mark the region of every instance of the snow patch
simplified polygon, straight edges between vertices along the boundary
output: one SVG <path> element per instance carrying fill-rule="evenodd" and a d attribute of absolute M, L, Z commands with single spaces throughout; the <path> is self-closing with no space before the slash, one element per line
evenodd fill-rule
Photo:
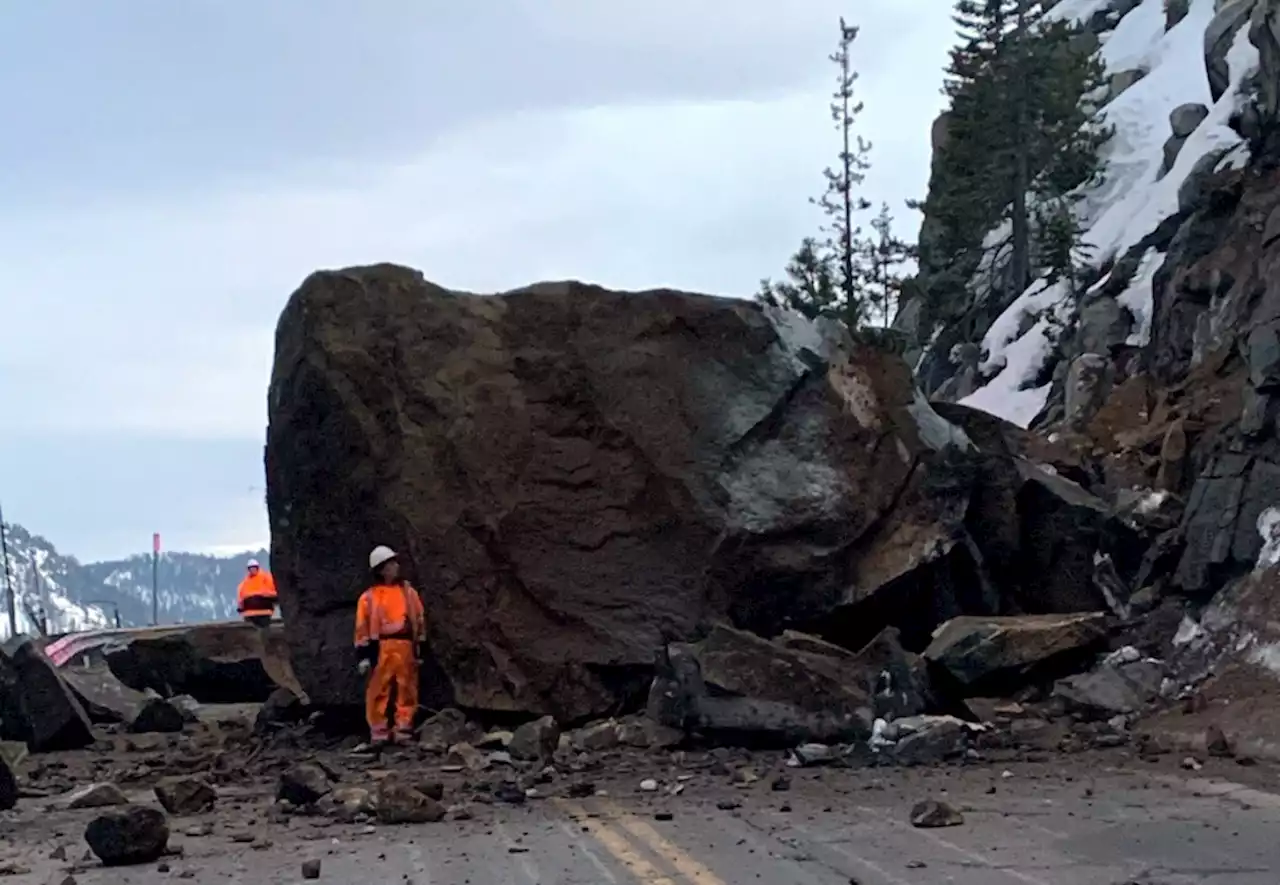
<path fill-rule="evenodd" d="M 1056 336 L 1070 319 L 1069 293 L 1065 282 L 1049 283 L 1038 279 L 999 316 L 984 336 L 983 345 L 986 357 L 981 366 L 984 372 L 999 368 L 994 377 L 971 395 L 961 400 L 961 404 L 980 409 L 1026 428 L 1043 408 L 1050 392 L 1051 384 L 1030 388 L 1025 387 L 1041 370 L 1052 353 Z"/>
<path fill-rule="evenodd" d="M 1144 347 L 1150 343 L 1154 308 L 1153 280 L 1156 274 L 1163 264 L 1166 254 L 1151 247 L 1145 252 L 1134 275 L 1127 288 L 1117 298 L 1117 302 L 1134 316 L 1134 328 L 1126 340 L 1127 345 Z"/>
<path fill-rule="evenodd" d="M 1255 572 L 1262 571 L 1273 567 L 1280 563 L 1280 507 L 1270 507 L 1263 510 L 1259 515 L 1256 522 L 1256 528 L 1263 542 L 1254 567 Z"/>

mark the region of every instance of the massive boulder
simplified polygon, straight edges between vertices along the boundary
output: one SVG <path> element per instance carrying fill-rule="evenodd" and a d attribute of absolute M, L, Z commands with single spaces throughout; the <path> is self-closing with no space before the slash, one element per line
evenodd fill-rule
<path fill-rule="evenodd" d="M 960 527 L 968 490 L 937 465 L 939 450 L 971 448 L 966 436 L 922 400 L 902 359 L 869 347 L 854 347 L 843 333 L 744 301 L 666 291 L 619 293 L 577 283 L 542 284 L 492 297 L 446 291 L 409 269 L 386 265 L 312 274 L 293 295 L 278 323 L 266 460 L 272 555 L 295 666 L 315 703 L 354 703 L 360 694 L 352 649 L 352 619 L 369 547 L 386 542 L 400 551 L 428 607 L 432 658 L 424 677 L 423 705 L 552 715 L 567 723 L 610 711 L 642 694 L 665 642 L 694 639 L 712 619 L 767 634 L 818 623 L 840 608 L 875 608 L 867 635 L 840 639 L 855 647 L 899 616 L 926 620 L 933 604 L 904 591 L 928 592 L 928 580 L 886 595 L 878 591 L 967 545 Z"/>

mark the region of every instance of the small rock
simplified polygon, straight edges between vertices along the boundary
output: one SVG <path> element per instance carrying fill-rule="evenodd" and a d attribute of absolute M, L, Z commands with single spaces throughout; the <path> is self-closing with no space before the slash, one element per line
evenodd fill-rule
<path fill-rule="evenodd" d="M 524 804 L 527 798 L 524 790 L 516 784 L 509 781 L 504 781 L 499 783 L 493 791 L 493 797 L 495 801 L 508 804 Z"/>
<path fill-rule="evenodd" d="M 321 861 L 317 859 L 311 859 L 303 862 L 301 866 L 301 874 L 304 879 L 314 880 L 319 878 L 321 870 Z"/>
<path fill-rule="evenodd" d="M 778 774 L 772 781 L 770 785 L 772 790 L 776 792 L 781 792 L 790 791 L 792 784 L 791 780 L 787 775 Z"/>
<path fill-rule="evenodd" d="M 475 745 L 478 749 L 487 750 L 505 750 L 510 744 L 514 736 L 513 732 L 502 730 L 495 730 L 489 732 L 476 741 Z"/>
<path fill-rule="evenodd" d="M 729 811 L 737 809 L 741 807 L 741 803 L 736 800 L 728 799 L 717 801 L 717 809 L 725 811 Z"/>
<path fill-rule="evenodd" d="M 431 823 L 438 822 L 444 818 L 446 813 L 445 809 L 440 803 L 411 786 L 395 782 L 388 778 L 379 785 L 376 800 L 376 815 L 379 822 L 386 824 Z"/>
<path fill-rule="evenodd" d="M 513 758 L 526 761 L 538 761 L 551 758 L 558 747 L 561 731 L 554 718 L 547 715 L 535 721 L 526 723 L 517 728 L 506 748 Z"/>
<path fill-rule="evenodd" d="M 749 768 L 739 768 L 734 770 L 732 777 L 733 782 L 739 786 L 749 786 L 759 780 L 759 775 L 753 770 Z"/>
<path fill-rule="evenodd" d="M 332 784 L 329 776 L 322 767 L 313 763 L 301 763 L 290 768 L 281 774 L 276 793 L 276 798 L 285 800 L 297 806 L 312 805 L 332 790 Z"/>
<path fill-rule="evenodd" d="M 1223 758 L 1232 758 L 1235 754 L 1233 745 L 1219 726 L 1210 724 L 1206 731 L 1206 744 L 1207 754 L 1212 757 Z"/>
<path fill-rule="evenodd" d="M 67 859 L 66 845 L 59 845 L 50 853 L 49 858 L 53 860 L 64 861 Z"/>
<path fill-rule="evenodd" d="M 596 785 L 592 782 L 584 781 L 572 783 L 567 788 L 566 793 L 568 797 L 578 799 L 592 797 L 596 791 Z"/>
<path fill-rule="evenodd" d="M 660 811 L 654 813 L 654 819 L 657 821 L 669 821 L 673 820 L 673 814 L 670 812 L 664 811 Z"/>
<path fill-rule="evenodd" d="M 455 708 L 449 708 L 439 712 L 425 721 L 421 727 L 419 734 L 419 743 L 422 748 L 433 753 L 445 753 L 454 745 L 480 739 L 482 735 L 479 727 L 467 720 L 465 714 Z"/>
<path fill-rule="evenodd" d="M 656 792 L 658 789 L 658 782 L 653 779 L 646 779 L 640 782 L 639 787 L 640 791 L 645 792 Z"/>
<path fill-rule="evenodd" d="M 162 873 L 166 873 L 170 872 L 170 866 L 166 863 L 162 862 L 156 865 L 156 871 Z"/>
<path fill-rule="evenodd" d="M 445 788 L 443 783 L 433 780 L 427 780 L 417 785 L 417 790 L 437 802 L 442 801 L 445 793 Z"/>
<path fill-rule="evenodd" d="M 128 804 L 128 799 L 117 785 L 109 782 L 102 782 L 89 785 L 74 792 L 67 800 L 67 808 L 74 809 L 93 808 L 115 806 Z"/>
<path fill-rule="evenodd" d="M 445 766 L 457 766 L 472 771 L 483 771 L 490 766 L 490 759 L 469 743 L 461 742 L 450 747 L 446 755 Z"/>
<path fill-rule="evenodd" d="M 169 830 L 164 814 L 159 809 L 143 806 L 128 806 L 122 810 L 106 812 L 89 823 L 85 832 L 85 839 L 93 853 L 107 866 L 148 863 L 156 860 L 166 852 L 168 846 Z"/>
<path fill-rule="evenodd" d="M 217 793 L 212 786 L 198 776 L 166 779 L 155 786 L 154 791 L 157 798 L 166 811 L 175 815 L 190 815 L 197 814 L 210 810 L 217 802 Z"/>
<path fill-rule="evenodd" d="M 178 733 L 182 731 L 186 721 L 183 710 L 169 700 L 158 697 L 151 697 L 146 700 L 128 725 L 128 730 L 133 733 Z"/>
<path fill-rule="evenodd" d="M 916 804 L 912 809 L 910 817 L 912 825 L 918 828 L 937 828 L 963 825 L 964 819 L 960 812 L 944 802 L 933 800 L 927 800 Z"/>
<path fill-rule="evenodd" d="M 1188 756 L 1183 759 L 1181 763 L 1181 767 L 1187 770 L 1198 771 L 1203 767 L 1199 761 L 1192 757 Z"/>

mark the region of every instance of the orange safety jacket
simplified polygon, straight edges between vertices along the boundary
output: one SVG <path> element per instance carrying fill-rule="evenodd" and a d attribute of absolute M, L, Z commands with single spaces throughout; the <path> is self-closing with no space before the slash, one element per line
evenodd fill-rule
<path fill-rule="evenodd" d="M 249 575 L 239 584 L 237 610 L 245 617 L 273 616 L 277 601 L 277 593 L 272 575 L 264 570 L 259 570 L 256 575 Z"/>
<path fill-rule="evenodd" d="M 418 593 L 407 581 L 392 585 L 380 584 L 368 588 L 358 599 L 355 624 L 355 645 L 360 656 L 376 661 L 378 644 L 382 640 L 407 640 L 417 645 L 426 641 L 426 622 L 424 606 Z"/>

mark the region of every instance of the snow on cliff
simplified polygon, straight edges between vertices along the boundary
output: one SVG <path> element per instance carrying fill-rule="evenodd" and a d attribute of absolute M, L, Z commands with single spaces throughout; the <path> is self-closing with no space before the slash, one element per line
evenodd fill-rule
<path fill-rule="evenodd" d="M 1198 162 L 1212 152 L 1236 147 L 1220 160 L 1221 166 L 1242 162 L 1245 147 L 1226 123 L 1240 102 L 1241 82 L 1258 67 L 1258 54 L 1244 27 L 1237 32 L 1227 56 L 1231 86 L 1218 102 L 1213 103 L 1204 62 L 1206 30 L 1215 15 L 1215 0 L 1192 0 L 1186 17 L 1166 32 L 1165 0 L 1141 0 L 1111 32 L 1101 35 L 1103 57 L 1111 74 L 1141 69 L 1148 73 L 1109 102 L 1100 112 L 1116 133 L 1105 149 L 1106 173 L 1100 185 L 1082 193 L 1081 212 L 1093 261 L 1098 264 L 1123 254 L 1178 211 L 1178 191 Z M 962 402 L 1026 427 L 1044 407 L 1052 385 L 1032 386 L 1053 352 L 1053 335 L 1068 321 L 1073 308 L 1066 287 L 1036 281 L 991 325 L 982 342 L 985 357 L 981 367 L 987 382 Z M 1164 256 L 1154 251 L 1144 256 L 1138 272 L 1118 300 L 1134 314 L 1138 326 L 1131 343 L 1147 344 L 1153 311 L 1151 281 Z M 1209 107 L 1209 114 L 1189 136 L 1170 171 L 1160 178 L 1165 143 L 1171 134 L 1170 112 L 1188 102 Z M 1083 20 L 1114 3 L 1110 0 L 1063 0 L 1050 15 Z"/>

